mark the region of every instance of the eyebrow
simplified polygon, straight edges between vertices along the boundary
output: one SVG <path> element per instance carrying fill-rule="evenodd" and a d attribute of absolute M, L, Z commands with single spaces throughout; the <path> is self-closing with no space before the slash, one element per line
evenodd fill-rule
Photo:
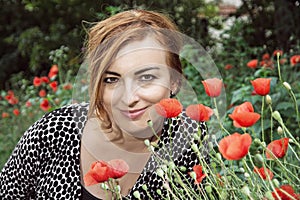
<path fill-rule="evenodd" d="M 119 73 L 110 71 L 105 71 L 106 74 L 109 74 L 121 77 L 121 75 Z"/>
<path fill-rule="evenodd" d="M 149 67 L 142 69 L 134 73 L 134 75 L 137 75 L 143 73 L 143 72 L 155 69 L 161 69 L 158 67 Z"/>
<path fill-rule="evenodd" d="M 158 67 L 148 67 L 146 68 L 145 68 L 135 72 L 134 75 L 138 75 L 144 72 L 155 69 L 161 69 Z M 113 75 L 121 77 L 121 75 L 120 74 L 116 72 L 110 71 L 108 71 L 108 70 L 104 72 L 107 74 Z"/>

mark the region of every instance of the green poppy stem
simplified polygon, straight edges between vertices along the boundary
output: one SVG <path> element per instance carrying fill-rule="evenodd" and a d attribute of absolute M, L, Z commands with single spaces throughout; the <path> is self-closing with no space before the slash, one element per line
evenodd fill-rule
<path fill-rule="evenodd" d="M 262 141 L 265 141 L 264 128 L 264 124 L 263 121 L 264 123 L 263 117 L 264 119 L 264 106 L 265 96 L 262 96 L 262 100 L 261 115 L 261 129 Z"/>
<path fill-rule="evenodd" d="M 280 56 L 280 53 L 277 53 L 277 61 L 278 73 L 279 79 L 281 83 L 283 83 L 281 75 L 280 66 L 280 58 L 279 60 Z"/>
<path fill-rule="evenodd" d="M 272 116 L 273 110 L 271 105 L 269 105 L 269 108 L 271 112 L 270 123 L 271 130 L 270 131 L 270 141 L 273 141 L 273 117 Z"/>
<path fill-rule="evenodd" d="M 219 112 L 218 113 L 218 108 L 216 100 L 216 98 L 213 98 L 213 100 L 215 108 L 215 114 L 219 123 L 220 127 L 223 131 L 229 135 L 231 134 L 227 131 L 227 130 L 223 125 L 220 119 Z"/>

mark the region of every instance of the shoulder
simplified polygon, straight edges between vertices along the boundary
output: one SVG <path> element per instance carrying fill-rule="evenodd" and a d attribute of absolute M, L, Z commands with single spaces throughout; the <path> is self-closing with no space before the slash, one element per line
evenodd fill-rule
<path fill-rule="evenodd" d="M 86 103 L 82 103 L 80 104 L 73 104 L 62 107 L 54 110 L 46 114 L 39 120 L 30 127 L 30 129 L 35 128 L 33 129 L 39 128 L 44 129 L 48 128 L 52 128 L 62 126 L 75 126 L 70 124 L 75 123 L 80 123 L 78 122 L 84 123 L 87 119 L 88 105 L 90 104 Z"/>
<path fill-rule="evenodd" d="M 79 104 L 73 104 L 62 107 L 52 111 L 44 115 L 41 119 L 36 122 L 27 130 L 22 139 L 28 139 L 33 140 L 43 146 L 50 146 L 55 144 L 59 146 L 61 144 L 65 141 L 75 139 L 73 140 L 80 141 L 81 133 L 87 120 L 88 104 L 86 103 L 81 103 Z"/>

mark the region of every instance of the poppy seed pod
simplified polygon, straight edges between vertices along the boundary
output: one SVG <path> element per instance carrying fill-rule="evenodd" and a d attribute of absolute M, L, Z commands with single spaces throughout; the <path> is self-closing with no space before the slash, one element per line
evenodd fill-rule
<path fill-rule="evenodd" d="M 291 90 L 291 87 L 289 83 L 285 82 L 283 82 L 284 87 L 288 90 Z"/>
<path fill-rule="evenodd" d="M 266 103 L 270 105 L 272 104 L 272 99 L 270 95 L 266 95 Z"/>

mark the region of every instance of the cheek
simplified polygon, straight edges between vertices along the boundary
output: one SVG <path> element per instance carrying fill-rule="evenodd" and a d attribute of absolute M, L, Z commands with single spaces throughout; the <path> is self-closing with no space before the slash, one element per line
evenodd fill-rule
<path fill-rule="evenodd" d="M 104 90 L 103 95 L 103 101 L 104 107 L 108 110 L 106 111 L 111 112 L 111 109 L 113 102 L 112 102 L 114 98 L 112 97 L 114 96 L 113 92 L 112 92 L 108 90 Z"/>
<path fill-rule="evenodd" d="M 170 96 L 170 90 L 168 88 L 160 86 L 157 86 L 152 88 L 147 90 L 148 89 L 141 89 L 139 93 L 139 96 L 145 101 L 150 102 L 154 104 L 159 102 L 162 99 L 171 97 Z"/>

